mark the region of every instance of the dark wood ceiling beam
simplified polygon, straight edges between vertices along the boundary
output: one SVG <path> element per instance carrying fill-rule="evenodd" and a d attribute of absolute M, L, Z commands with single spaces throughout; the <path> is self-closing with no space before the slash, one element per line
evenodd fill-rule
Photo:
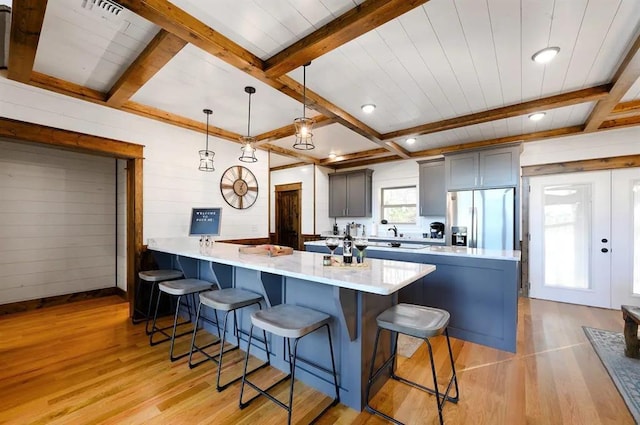
<path fill-rule="evenodd" d="M 110 90 L 107 97 L 107 103 L 111 106 L 116 107 L 120 106 L 129 99 L 148 81 L 178 53 L 186 46 L 187 42 L 163 29 L 161 29 L 143 51 L 122 75 Z"/>
<path fill-rule="evenodd" d="M 21 0 L 19 1 L 14 1 L 11 13 L 11 31 L 9 47 L 8 70 L 8 78 L 17 81 L 24 83 L 30 81 L 42 27 L 47 4 L 47 0 Z"/>
<path fill-rule="evenodd" d="M 636 126 L 640 123 L 640 115 L 631 115 L 633 116 L 616 117 L 616 118 L 604 121 L 599 127 L 600 130 Z"/>
<path fill-rule="evenodd" d="M 386 147 L 393 153 L 405 159 L 409 159 L 411 157 L 410 152 L 405 149 L 394 141 L 389 141 L 385 142 Z"/>
<path fill-rule="evenodd" d="M 390 156 L 370 159 L 366 159 L 359 161 L 351 161 L 338 163 L 331 166 L 332 168 L 337 169 L 341 169 L 354 167 L 358 167 L 390 162 L 395 161 L 403 160 L 405 159 L 397 155 L 392 155 Z"/>
<path fill-rule="evenodd" d="M 423 135 L 487 122 L 529 114 L 534 112 L 564 107 L 587 102 L 591 102 L 606 98 L 608 96 L 611 85 L 607 84 L 557 95 L 481 112 L 435 122 L 384 134 L 382 136 L 383 141 L 402 137 Z"/>
<path fill-rule="evenodd" d="M 266 60 L 265 70 L 268 77 L 277 77 L 283 75 L 317 58 L 399 16 L 419 6 L 428 2 L 428 0 L 367 0 L 322 27 Z"/>
<path fill-rule="evenodd" d="M 268 144 L 263 144 L 260 148 L 268 150 L 281 155 L 289 157 L 298 159 L 305 163 L 310 164 L 318 164 L 320 160 L 316 158 L 300 153 L 300 151 L 295 151 L 282 148 L 274 145 Z"/>
<path fill-rule="evenodd" d="M 607 118 L 612 111 L 619 103 L 622 98 L 640 77 L 640 35 L 634 42 L 614 76 L 612 81 L 613 85 L 607 97 L 598 102 L 587 119 L 585 125 L 584 132 L 591 132 L 597 130 Z"/>
<path fill-rule="evenodd" d="M 531 141 L 539 140 L 547 138 L 555 138 L 578 134 L 582 132 L 584 126 L 574 126 L 523 134 L 492 139 L 471 142 L 430 149 L 414 152 L 410 155 L 414 158 L 439 155 L 470 149 L 501 145 L 511 143 Z"/>
<path fill-rule="evenodd" d="M 633 101 L 624 102 L 620 103 L 614 107 L 612 111 L 611 110 L 611 115 L 622 113 L 633 112 L 640 112 L 640 100 L 631 100 Z"/>
<path fill-rule="evenodd" d="M 32 77 L 31 84 L 38 87 L 79 99 L 131 113 L 158 121 L 203 133 L 207 132 L 205 123 L 190 119 L 155 108 L 130 101 L 125 102 L 121 107 L 114 107 L 106 102 L 106 94 L 66 81 L 40 73 L 34 72 Z M 240 134 L 228 131 L 221 128 L 209 125 L 209 134 L 216 137 L 239 143 Z"/>
<path fill-rule="evenodd" d="M 271 167 L 269 170 L 272 171 L 276 171 L 293 168 L 308 165 L 310 164 L 303 162 L 298 162 L 296 163 L 288 164 L 284 165 Z"/>
<path fill-rule="evenodd" d="M 620 169 L 636 167 L 640 167 L 640 155 L 629 155 L 624 156 L 601 158 L 585 160 L 570 161 L 558 163 L 527 166 L 522 167 L 522 177 L 528 177 L 546 175 L 553 175 L 578 172 L 603 170 Z"/>
<path fill-rule="evenodd" d="M 301 102 L 303 98 L 303 92 L 302 85 L 285 75 L 277 78 L 270 78 L 264 71 L 264 62 L 259 58 L 240 46 L 166 0 L 120 0 L 119 3 L 126 8 L 171 33 L 213 55 L 264 83 Z M 327 100 L 307 88 L 306 92 L 310 107 L 324 115 L 335 119 L 342 124 L 375 142 L 380 144 L 380 134 Z"/>
<path fill-rule="evenodd" d="M 271 141 L 280 139 L 291 136 L 295 134 L 295 126 L 291 124 L 255 136 L 257 140 L 254 145 L 257 146 Z M 313 127 L 314 129 L 323 127 L 327 125 L 331 124 L 335 121 L 331 118 L 323 115 L 314 116 L 315 123 Z"/>
<path fill-rule="evenodd" d="M 0 137 L 29 142 L 34 142 L 52 147 L 82 152 L 89 152 L 106 156 L 126 159 L 143 158 L 143 145 L 125 142 L 51 127 L 4 118 L 0 118 Z"/>
<path fill-rule="evenodd" d="M 390 153 L 387 149 L 383 148 L 374 149 L 336 156 L 335 158 L 326 158 L 319 161 L 318 165 L 329 166 L 332 164 L 352 160 L 356 160 L 366 158 L 376 157 L 382 155 L 389 155 Z"/>

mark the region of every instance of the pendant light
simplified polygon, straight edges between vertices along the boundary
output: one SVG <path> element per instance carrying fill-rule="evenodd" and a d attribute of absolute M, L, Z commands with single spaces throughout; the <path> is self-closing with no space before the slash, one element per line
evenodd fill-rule
<path fill-rule="evenodd" d="M 203 111 L 206 115 L 206 143 L 205 150 L 199 150 L 200 159 L 200 163 L 198 168 L 200 171 L 211 172 L 215 171 L 213 160 L 215 152 L 208 150 L 208 137 L 209 117 L 212 113 L 212 109 L 203 109 Z"/>
<path fill-rule="evenodd" d="M 251 103 L 251 95 L 255 93 L 256 89 L 250 86 L 244 88 L 245 92 L 249 94 L 248 120 L 247 131 L 247 136 L 240 137 L 240 141 L 242 144 L 241 150 L 242 154 L 238 159 L 243 162 L 252 163 L 257 162 L 257 159 L 255 155 L 255 149 L 253 145 L 255 141 L 255 137 L 250 136 Z"/>
<path fill-rule="evenodd" d="M 305 114 L 306 104 L 306 67 L 311 64 L 308 62 L 303 67 L 303 112 L 302 117 L 297 118 L 294 120 L 295 132 L 295 141 L 293 148 L 301 150 L 310 150 L 315 148 L 313 140 L 312 128 L 315 122 L 312 118 L 307 118 Z"/>

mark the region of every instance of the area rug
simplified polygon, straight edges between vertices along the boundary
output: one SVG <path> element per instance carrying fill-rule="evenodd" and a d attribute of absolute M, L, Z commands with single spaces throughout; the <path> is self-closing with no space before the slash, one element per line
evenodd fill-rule
<path fill-rule="evenodd" d="M 398 344 L 397 351 L 399 356 L 410 358 L 417 350 L 424 341 L 420 339 L 408 336 L 403 334 L 398 334 Z"/>
<path fill-rule="evenodd" d="M 624 354 L 625 343 L 623 334 L 619 332 L 615 332 L 583 326 L 584 331 L 624 400 L 636 422 L 640 424 L 640 359 L 627 358 Z"/>

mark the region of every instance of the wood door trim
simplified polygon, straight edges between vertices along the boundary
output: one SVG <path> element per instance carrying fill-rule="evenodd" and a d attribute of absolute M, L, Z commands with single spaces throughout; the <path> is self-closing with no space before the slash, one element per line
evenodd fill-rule
<path fill-rule="evenodd" d="M 275 192 L 289 191 L 300 190 L 302 189 L 302 184 L 303 183 L 300 182 L 296 183 L 286 184 L 280 185 L 276 185 L 275 188 Z"/>
<path fill-rule="evenodd" d="M 127 251 L 127 297 L 131 316 L 133 312 L 137 260 L 142 250 L 143 218 L 143 150 L 144 146 L 132 143 L 71 131 L 5 118 L 0 118 L 0 136 L 6 137 L 15 143 L 36 143 L 53 148 L 127 160 L 127 221 L 126 225 L 127 233 L 126 239 Z"/>
<path fill-rule="evenodd" d="M 522 177 L 526 177 L 555 174 L 559 174 L 589 171 L 607 170 L 625 168 L 640 167 L 640 155 L 629 155 L 623 156 L 573 161 L 527 166 L 522 166 Z"/>

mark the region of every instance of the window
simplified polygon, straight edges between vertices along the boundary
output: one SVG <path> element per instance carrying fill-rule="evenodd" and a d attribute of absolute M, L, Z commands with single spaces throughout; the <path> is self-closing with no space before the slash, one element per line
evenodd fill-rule
<path fill-rule="evenodd" d="M 416 186 L 407 186 L 405 187 L 382 188 L 381 201 L 382 199 L 381 212 L 382 219 L 386 219 L 389 223 L 404 224 L 416 224 L 417 200 L 417 193 Z"/>

